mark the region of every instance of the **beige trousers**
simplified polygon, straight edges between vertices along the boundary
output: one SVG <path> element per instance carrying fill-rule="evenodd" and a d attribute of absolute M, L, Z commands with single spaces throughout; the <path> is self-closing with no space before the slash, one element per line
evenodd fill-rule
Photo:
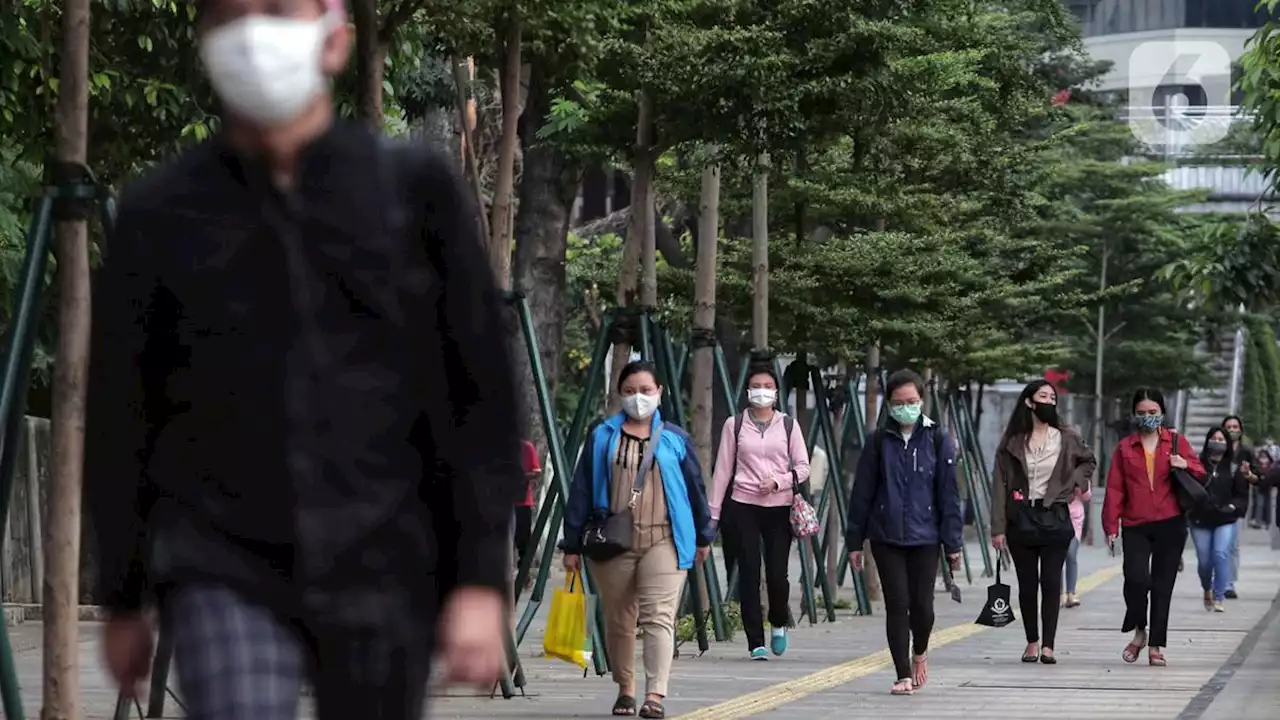
<path fill-rule="evenodd" d="M 681 590 L 688 572 L 679 568 L 674 544 L 669 539 L 642 551 L 632 551 L 606 562 L 589 562 L 589 568 L 595 581 L 606 619 L 606 642 L 614 680 L 620 687 L 635 688 L 635 654 L 637 621 L 643 633 L 643 661 L 646 677 L 646 693 L 665 697 L 674 653 L 675 622 Z"/>

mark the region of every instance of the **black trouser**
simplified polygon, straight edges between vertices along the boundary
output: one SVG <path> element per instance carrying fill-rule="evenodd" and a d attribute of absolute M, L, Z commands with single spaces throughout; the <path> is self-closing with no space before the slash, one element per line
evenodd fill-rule
<path fill-rule="evenodd" d="M 1012 542 L 1008 545 L 1018 580 L 1019 601 L 1026 637 L 1028 643 L 1041 642 L 1043 647 L 1053 649 L 1059 616 L 1063 568 L 1070 545 L 1070 540 L 1052 545 L 1031 547 Z M 1041 619 L 1043 623 L 1043 634 L 1041 634 L 1037 614 L 1037 590 L 1041 596 Z"/>
<path fill-rule="evenodd" d="M 939 566 L 940 549 L 938 545 L 904 547 L 872 542 L 871 547 L 880 580 L 886 615 L 886 633 L 898 680 L 912 677 L 909 647 L 918 656 L 928 651 L 929 638 L 934 624 L 934 586 Z"/>
<path fill-rule="evenodd" d="M 738 595 L 744 630 L 750 650 L 765 646 L 760 591 L 760 573 L 762 547 L 766 587 L 768 595 L 768 617 L 770 625 L 775 628 L 785 628 L 790 626 L 788 571 L 792 538 L 789 506 L 765 507 L 739 503 L 731 499 L 729 503 L 734 505 L 734 531 L 737 536 L 739 555 Z"/>
<path fill-rule="evenodd" d="M 723 504 L 718 527 L 721 544 L 721 554 L 725 570 L 726 581 L 733 576 L 733 570 L 737 565 L 740 555 L 737 527 L 734 521 L 734 514 L 737 503 L 728 496 L 732 491 L 732 485 L 726 495 L 728 498 Z"/>
<path fill-rule="evenodd" d="M 517 561 L 522 564 L 527 553 L 531 537 L 533 517 L 533 506 L 515 506 L 514 511 L 514 545 L 517 556 Z"/>
<path fill-rule="evenodd" d="M 1126 611 L 1122 631 L 1127 632 L 1139 629 L 1148 629 L 1148 644 L 1155 647 L 1166 647 L 1168 623 L 1172 595 L 1177 576 L 1179 561 L 1186 542 L 1187 528 L 1184 517 L 1178 516 L 1166 520 L 1124 527 L 1122 533 L 1124 592 Z M 1150 607 L 1150 616 L 1148 625 L 1148 594 Z"/>

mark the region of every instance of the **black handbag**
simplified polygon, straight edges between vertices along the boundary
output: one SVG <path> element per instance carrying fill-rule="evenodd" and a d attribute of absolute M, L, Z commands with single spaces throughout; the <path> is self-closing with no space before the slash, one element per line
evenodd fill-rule
<path fill-rule="evenodd" d="M 1198 481 L 1186 470 L 1171 467 L 1171 481 L 1174 487 L 1180 507 L 1184 514 L 1213 508 L 1206 487 Z M 1179 447 L 1179 435 L 1174 431 L 1171 435 L 1173 445 L 1172 453 L 1176 455 Z"/>
<path fill-rule="evenodd" d="M 627 510 L 611 514 L 608 510 L 597 509 L 584 525 L 581 545 L 583 554 L 589 559 L 595 561 L 609 561 L 627 552 L 633 548 L 633 511 L 640 497 L 653 462 L 653 455 L 662 432 L 663 423 L 659 423 L 653 430 L 643 453 L 632 488 Z"/>
<path fill-rule="evenodd" d="M 1013 506 L 1007 531 L 1010 540 L 1025 547 L 1042 547 L 1052 545 L 1069 543 L 1075 532 L 1067 503 L 1044 504 L 1043 501 L 1019 500 L 1010 498 L 1010 502 Z"/>
<path fill-rule="evenodd" d="M 975 623 L 979 625 L 999 628 L 1013 623 L 1016 619 L 1011 603 L 1011 590 L 1009 585 L 1003 583 L 1001 579 L 1001 572 L 1002 558 L 997 557 L 995 583 L 988 587 L 988 599 Z"/>

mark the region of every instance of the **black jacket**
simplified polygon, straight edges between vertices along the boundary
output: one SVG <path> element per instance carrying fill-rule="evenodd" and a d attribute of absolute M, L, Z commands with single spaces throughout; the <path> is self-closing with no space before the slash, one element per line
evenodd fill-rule
<path fill-rule="evenodd" d="M 432 613 L 440 596 L 458 584 L 507 588 L 510 509 L 524 490 L 512 369 L 506 346 L 502 302 L 473 226 L 472 203 L 444 158 L 406 149 L 394 154 L 363 126 L 339 124 L 313 143 L 301 159 L 294 191 L 276 192 L 259 162 L 241 159 L 219 140 L 203 144 L 127 189 L 95 285 L 85 476 L 86 501 L 97 536 L 99 600 L 116 610 L 138 609 L 149 594 L 183 582 L 215 581 L 293 616 L 305 599 L 401 593 Z"/>
<path fill-rule="evenodd" d="M 1235 522 L 1245 514 L 1248 503 L 1248 482 L 1237 464 L 1226 460 L 1215 463 L 1203 455 L 1201 459 L 1205 469 L 1205 476 L 1203 480 L 1210 502 L 1208 508 L 1192 510 L 1189 517 L 1192 524 L 1204 527 L 1215 527 Z"/>

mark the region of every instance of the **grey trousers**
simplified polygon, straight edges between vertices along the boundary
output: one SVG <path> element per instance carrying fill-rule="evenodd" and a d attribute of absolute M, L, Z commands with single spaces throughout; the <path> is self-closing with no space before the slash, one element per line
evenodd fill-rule
<path fill-rule="evenodd" d="M 304 680 L 312 686 L 320 720 L 410 720 L 422 717 L 429 666 L 430 648 L 409 638 L 378 631 L 376 619 L 362 629 L 307 628 L 286 622 L 266 608 L 247 602 L 239 593 L 218 585 L 191 585 L 176 590 L 166 603 L 167 620 L 173 634 L 175 663 L 180 691 L 190 720 L 296 720 Z"/>

